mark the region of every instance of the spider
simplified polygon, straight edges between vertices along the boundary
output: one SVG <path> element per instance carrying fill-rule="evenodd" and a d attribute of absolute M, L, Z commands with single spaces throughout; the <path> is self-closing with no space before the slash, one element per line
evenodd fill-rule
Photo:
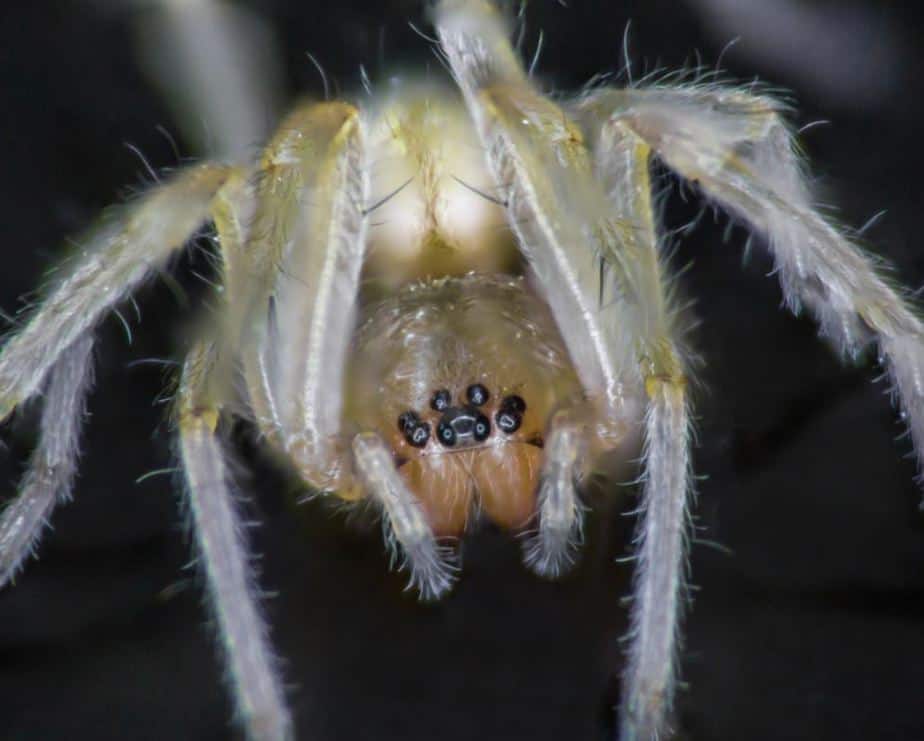
<path fill-rule="evenodd" d="M 360 176 L 314 190 L 321 195 L 351 191 L 344 207 L 355 221 L 353 247 L 368 226 L 369 258 L 377 264 L 383 302 L 367 300 L 349 357 L 350 314 L 339 315 L 340 331 L 323 322 L 322 341 L 343 343 L 322 355 L 325 367 L 299 369 L 305 344 L 292 339 L 302 323 L 285 310 L 289 302 L 314 300 L 311 270 L 301 270 L 287 255 L 267 292 L 252 278 L 262 271 L 234 256 L 236 247 L 280 249 L 283 241 L 259 218 L 282 202 L 269 167 L 293 166 L 284 156 L 252 173 L 204 166 L 180 176 L 136 204 L 122 223 L 195 211 L 169 242 L 178 247 L 212 207 L 226 263 L 227 314 L 186 363 L 179 399 L 179 427 L 193 504 L 223 505 L 195 483 L 206 466 L 222 466 L 219 445 L 210 434 L 237 371 L 245 378 L 250 410 L 271 446 L 283 450 L 312 485 L 344 497 L 379 500 L 413 584 L 425 598 L 437 598 L 455 577 L 447 554 L 430 534 L 458 534 L 473 508 L 516 531 L 538 510 L 538 530 L 525 541 L 528 565 L 550 576 L 567 567 L 579 538 L 581 515 L 572 481 L 607 467 L 596 449 L 632 457 L 633 435 L 647 438 L 645 501 L 654 507 L 674 503 L 667 544 L 649 536 L 648 547 L 668 549 L 673 568 L 640 570 L 635 616 L 638 646 L 627 674 L 623 736 L 645 738 L 663 731 L 669 713 L 684 496 L 687 487 L 683 356 L 673 329 L 647 193 L 647 146 L 740 217 L 772 230 L 821 227 L 807 204 L 794 227 L 780 215 L 804 194 L 783 189 L 782 179 L 796 174 L 774 101 L 719 89 L 597 90 L 564 107 L 539 98 L 512 57 L 499 16 L 485 3 L 442 3 L 437 13 L 437 32 L 472 113 L 476 128 L 451 133 L 453 143 L 479 135 L 490 165 L 458 175 L 471 162 L 452 163 L 453 191 L 439 178 L 439 194 L 451 206 L 445 212 L 426 199 L 428 168 L 416 161 L 416 179 L 380 204 L 370 193 L 383 190 L 373 167 L 367 191 Z M 67 284 L 66 279 L 9 344 L 0 363 L 9 407 L 21 402 L 50 374 L 39 455 L 56 455 L 70 465 L 75 437 L 71 407 L 78 406 L 93 323 L 114 301 L 98 302 L 98 292 L 74 295 L 96 307 L 69 335 L 38 331 Z M 222 584 L 221 558 L 243 561 L 239 546 L 231 541 L 225 554 L 205 555 L 220 620 L 251 619 L 250 626 L 222 625 L 245 724 L 256 738 L 286 735 L 286 711 L 266 647 L 255 639 L 255 657 L 234 656 L 241 636 L 261 636 L 250 614 L 222 616 L 223 589 L 240 598 L 243 583 Z M 336 444 L 351 443 L 328 456 L 298 430 L 295 442 L 275 439 L 284 425 L 259 380 L 267 352 L 293 355 L 271 372 L 296 389 L 315 371 L 326 378 L 306 385 L 318 396 L 300 414 L 337 402 L 339 379 L 348 378 L 343 420 L 361 432 L 340 432 L 340 414 L 333 413 Z M 364 126 L 371 149 L 382 121 L 403 147 L 417 107 L 441 123 L 420 123 L 421 139 L 448 135 L 440 111 L 455 111 L 449 92 L 426 90 L 384 104 L 362 120 L 340 103 L 298 109 L 277 134 L 276 145 L 297 130 L 320 135 L 324 118 L 340 111 L 352 137 Z M 405 234 L 387 232 L 415 207 L 431 219 L 427 249 L 453 248 L 466 262 L 444 268 L 447 278 L 419 281 L 435 269 L 388 253 Z M 445 377 L 427 384 L 392 369 L 410 361 L 430 374 L 436 362 L 420 362 L 427 345 L 389 360 L 394 344 L 380 341 L 397 324 L 408 338 L 445 338 L 452 354 Z M 487 306 L 489 319 L 510 306 L 536 326 L 512 326 L 518 343 L 541 346 L 543 361 L 514 360 L 512 368 L 496 368 L 478 348 L 512 345 L 478 313 Z M 497 208 L 510 215 L 510 231 L 470 254 L 450 217 L 459 200 L 466 209 Z M 811 308 L 821 304 L 832 280 L 800 280 L 798 264 L 787 277 Z M 514 241 L 526 254 L 531 277 L 490 278 L 485 272 L 509 264 Z M 199 516 L 196 524 L 205 543 L 234 531 L 213 516 Z M 412 391 L 382 393 L 367 375 L 408 378 Z M 55 487 L 67 488 L 68 465 L 50 467 L 62 479 L 24 490 L 53 495 Z M 678 132 L 694 133 L 689 146 L 708 143 L 719 150 L 694 151 L 716 169 L 691 156 Z M 16 503 L 5 514 L 6 533 L 33 535 L 13 528 Z M 879 286 L 864 259 L 857 258 L 859 275 Z M 616 170 L 615 152 L 627 157 L 632 169 Z M 862 328 L 828 320 L 828 332 Z M 896 313 L 905 309 L 895 295 L 883 289 Z M 825 232 L 832 246 L 849 249 L 837 234 Z M 657 605 L 645 604 L 646 585 L 656 591 Z M 431 495 L 444 486 L 449 492 L 448 505 Z M 594 334 L 595 320 L 620 320 Z M 385 455 L 369 428 L 390 442 Z M 255 216 L 232 218 L 257 201 Z M 253 329 L 245 319 L 262 313 L 261 326 Z M 439 326 L 460 315 L 460 330 Z M 367 170 L 344 155 L 346 169 Z M 650 657 L 645 637 L 661 643 Z M 238 285 L 235 264 L 249 276 Z M 724 159 L 738 157 L 734 173 Z M 763 208 L 776 217 L 760 222 Z M 485 454 L 510 456 L 494 463 Z M 17 561 L 25 548 L 8 551 Z M 324 209 L 310 198 L 305 208 Z M 811 263 L 811 252 L 795 256 Z"/>

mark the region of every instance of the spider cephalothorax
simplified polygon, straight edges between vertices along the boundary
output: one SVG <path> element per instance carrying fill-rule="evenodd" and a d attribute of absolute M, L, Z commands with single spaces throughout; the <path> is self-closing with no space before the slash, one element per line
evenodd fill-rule
<path fill-rule="evenodd" d="M 441 598 L 458 578 L 452 555 L 438 536 L 459 534 L 479 515 L 525 536 L 524 563 L 541 575 L 555 577 L 570 565 L 581 535 L 580 487 L 590 474 L 611 472 L 643 453 L 631 631 L 620 711 L 623 739 L 660 739 L 670 731 L 691 475 L 687 372 L 652 205 L 649 165 L 654 156 L 768 239 L 790 307 L 805 306 L 844 352 L 855 353 L 874 339 L 893 378 L 918 449 L 924 435 L 924 330 L 915 314 L 864 255 L 816 210 L 776 100 L 725 86 L 597 88 L 560 104 L 540 94 L 510 47 L 503 15 L 486 0 L 442 0 L 433 10 L 438 44 L 462 95 L 444 84 L 405 85 L 363 111 L 345 102 L 303 103 L 284 120 L 257 161 L 193 166 L 155 188 L 96 232 L 68 273 L 10 337 L 0 356 L 0 418 L 45 389 L 40 441 L 18 495 L 0 516 L 0 585 L 8 581 L 25 558 L 56 501 L 67 498 L 74 473 L 80 413 L 89 382 L 94 329 L 103 315 L 131 292 L 205 221 L 213 221 L 223 262 L 221 312 L 185 361 L 176 403 L 179 451 L 192 520 L 242 722 L 252 739 L 287 739 L 295 735 L 280 676 L 273 661 L 218 429 L 220 417 L 241 410 L 309 488 L 330 497 L 370 503 L 380 512 L 392 546 L 423 599 Z"/>
<path fill-rule="evenodd" d="M 522 277 L 476 273 L 411 284 L 391 297 L 367 308 L 355 334 L 347 374 L 346 415 L 357 430 L 377 430 L 393 451 L 400 474 L 425 510 L 430 524 L 437 534 L 459 535 L 477 511 L 506 529 L 521 530 L 530 523 L 535 509 L 547 421 L 556 410 L 584 408 L 581 387 L 549 310 Z"/>

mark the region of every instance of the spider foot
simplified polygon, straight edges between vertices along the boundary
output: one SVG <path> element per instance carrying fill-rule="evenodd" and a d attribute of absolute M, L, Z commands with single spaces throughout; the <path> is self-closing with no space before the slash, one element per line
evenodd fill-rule
<path fill-rule="evenodd" d="M 406 590 L 417 590 L 421 602 L 436 602 L 448 593 L 456 581 L 458 570 L 458 558 L 453 548 L 439 544 L 431 535 L 411 543 L 401 544 L 404 557 L 402 566 L 408 568 L 410 576 Z"/>
<path fill-rule="evenodd" d="M 547 579 L 556 579 L 568 573 L 576 564 L 582 539 L 579 530 L 573 524 L 568 527 L 554 526 L 542 527 L 538 530 L 528 533 L 522 542 L 523 561 L 526 566 L 537 575 Z"/>

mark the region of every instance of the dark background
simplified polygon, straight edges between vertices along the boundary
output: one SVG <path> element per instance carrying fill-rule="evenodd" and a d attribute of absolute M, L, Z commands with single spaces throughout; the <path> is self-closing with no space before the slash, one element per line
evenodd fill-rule
<path fill-rule="evenodd" d="M 924 739 L 924 530 L 909 443 L 887 402 L 874 357 L 846 369 L 816 336 L 811 322 L 779 311 L 781 295 L 759 244 L 743 261 L 744 233 L 709 213 L 677 247 L 675 266 L 691 265 L 682 280 L 701 324 L 693 339 L 705 359 L 698 399 L 699 541 L 691 553 L 695 603 L 686 623 L 685 684 L 677 696 L 681 739 Z M 436 607 L 419 607 L 388 568 L 377 529 L 356 531 L 315 504 L 294 518 L 286 503 L 286 483 L 242 441 L 246 490 L 256 496 L 254 539 L 262 561 L 275 642 L 284 658 L 301 739 L 600 739 L 612 734 L 611 705 L 617 704 L 627 573 L 613 558 L 623 554 L 628 518 L 600 512 L 591 519 L 589 548 L 577 573 L 559 584 L 542 583 L 521 568 L 516 544 L 490 531 L 467 540 L 463 578 L 450 598 Z M 170 476 L 134 481 L 145 472 L 171 466 L 169 428 L 163 419 L 167 369 L 133 360 L 181 357 L 190 313 L 162 281 L 141 291 L 131 347 L 116 320 L 104 323 L 84 461 L 73 504 L 55 513 L 52 532 L 14 587 L 0 592 L 0 739 L 220 739 L 232 737 L 229 706 L 189 556 Z M 534 0 L 529 9 L 528 55 L 542 27 L 546 43 L 536 71 L 551 88 L 574 89 L 595 73 L 622 68 L 622 36 L 628 18 L 634 71 L 716 62 L 731 37 L 744 37 L 724 55 L 724 66 L 735 80 L 763 79 L 794 93 L 799 126 L 821 119 L 833 122 L 807 131 L 803 141 L 827 201 L 839 204 L 844 222 L 859 227 L 881 208 L 889 210 L 865 235 L 912 289 L 924 285 L 924 252 L 918 247 L 924 161 L 917 132 L 924 117 L 921 12 L 911 4 L 833 1 L 789 4 L 816 14 L 787 27 L 786 7 L 747 28 L 735 15 L 708 12 L 719 0 L 558 3 Z M 195 155 L 139 69 L 128 16 L 103 2 L 6 3 L 0 13 L 0 152 L 0 307 L 12 313 L 72 236 L 143 176 L 144 166 L 122 143 L 135 144 L 156 169 L 174 165 L 178 157 L 157 124 L 175 133 L 182 157 Z M 378 80 L 382 27 L 385 62 L 435 62 L 427 44 L 404 24 L 409 17 L 425 28 L 418 1 L 326 4 L 277 0 L 255 4 L 278 31 L 290 90 L 321 94 L 317 72 L 303 55 L 310 50 L 343 90 L 356 90 L 361 61 Z M 28 416 L 5 428 L 2 489 L 11 495 L 34 431 Z M 667 224 L 681 227 L 700 212 L 673 189 L 664 206 Z M 194 272 L 207 269 L 201 255 L 180 260 L 177 273 L 193 307 L 199 303 Z"/>

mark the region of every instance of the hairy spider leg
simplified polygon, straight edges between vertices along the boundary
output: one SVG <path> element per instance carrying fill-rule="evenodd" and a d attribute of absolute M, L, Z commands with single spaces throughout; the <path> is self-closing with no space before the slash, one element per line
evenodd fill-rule
<path fill-rule="evenodd" d="M 436 24 L 441 44 L 478 127 L 499 189 L 506 195 L 510 223 L 547 298 L 584 385 L 599 402 L 604 420 L 621 421 L 637 413 L 640 403 L 648 403 L 645 419 L 645 482 L 635 543 L 638 549 L 628 667 L 623 694 L 621 725 L 624 739 L 652 739 L 667 733 L 675 681 L 678 628 L 682 604 L 688 497 L 691 487 L 689 460 L 689 421 L 683 364 L 663 283 L 652 216 L 647 169 L 639 168 L 616 200 L 601 187 L 581 131 L 565 112 L 534 90 L 511 48 L 497 9 L 487 3 L 466 3 L 450 0 L 438 7 Z M 638 158 L 638 153 L 625 148 L 624 155 Z"/>
<path fill-rule="evenodd" d="M 46 391 L 41 418 L 39 443 L 32 454 L 27 471 L 20 483 L 18 495 L 0 512 L 0 587 L 11 581 L 27 557 L 34 552 L 43 527 L 48 524 L 54 505 L 70 501 L 78 456 L 80 431 L 86 396 L 92 383 L 92 333 L 87 333 L 65 350 L 52 368 Z"/>
<path fill-rule="evenodd" d="M 366 251 L 366 216 L 363 207 L 368 197 L 368 176 L 364 142 L 364 125 L 356 109 L 342 102 L 301 105 L 286 119 L 266 149 L 256 176 L 252 219 L 232 208 L 222 217 L 218 233 L 229 240 L 231 281 L 242 294 L 231 301 L 244 309 L 232 309 L 232 337 L 239 337 L 239 351 L 250 394 L 262 429 L 293 462 L 311 487 L 350 500 L 368 496 L 383 509 L 383 524 L 394 556 L 410 569 L 410 584 L 419 588 L 423 599 L 437 599 L 453 582 L 453 568 L 446 550 L 439 546 L 418 502 L 398 473 L 383 441 L 374 433 L 362 431 L 347 445 L 347 431 L 341 429 L 345 367 L 355 319 L 360 273 Z M 247 243 L 242 251 L 233 245 Z"/>
<path fill-rule="evenodd" d="M 272 402 L 285 451 L 297 461 L 305 479 L 323 492 L 342 489 L 338 464 L 343 451 L 338 448 L 342 407 L 342 381 L 354 318 L 360 271 L 365 254 L 366 222 L 363 211 L 368 191 L 364 149 L 364 128 L 356 108 L 337 102 L 301 105 L 285 118 L 263 153 L 256 175 L 255 209 L 245 251 L 250 294 L 244 301 L 246 312 L 240 350 L 245 359 L 253 346 L 264 358 L 265 392 Z"/>
<path fill-rule="evenodd" d="M 793 135 L 783 118 L 784 108 L 778 101 L 732 88 L 717 86 L 690 87 L 686 89 L 654 89 L 605 90 L 592 94 L 580 105 L 597 110 L 601 121 L 619 119 L 643 137 L 668 166 L 700 187 L 703 193 L 764 238 L 773 257 L 787 306 L 795 313 L 805 306 L 820 324 L 820 332 L 846 357 L 856 358 L 870 342 L 877 341 L 881 359 L 891 377 L 895 394 L 908 422 L 920 469 L 924 466 L 924 327 L 908 296 L 888 281 L 876 259 L 851 242 L 843 230 L 824 217 L 815 203 Z"/>
<path fill-rule="evenodd" d="M 584 473 L 584 463 L 588 457 L 588 441 L 583 419 L 576 419 L 572 409 L 557 411 L 548 424 L 536 503 L 539 520 L 538 530 L 523 542 L 523 562 L 538 575 L 553 579 L 568 571 L 574 563 L 576 549 L 583 541 L 583 526 L 582 509 L 577 493 L 578 484 Z"/>
<path fill-rule="evenodd" d="M 359 475 L 366 489 L 382 508 L 386 540 L 392 550 L 392 559 L 401 558 L 403 566 L 408 566 L 410 573 L 408 589 L 417 589 L 423 601 L 437 600 L 451 588 L 455 578 L 455 568 L 450 549 L 439 545 L 422 507 L 396 469 L 390 448 L 377 433 L 362 433 L 353 438 L 353 453 Z"/>
<path fill-rule="evenodd" d="M 223 167 L 207 165 L 189 169 L 153 190 L 84 242 L 78 261 L 50 293 L 18 335 L 13 335 L 0 356 L 0 374 L 6 381 L 1 399 L 11 409 L 39 391 L 45 376 L 50 376 L 41 423 L 41 437 L 17 496 L 0 515 L 0 585 L 8 581 L 33 546 L 55 503 L 68 497 L 77 454 L 77 442 L 84 399 L 90 384 L 93 331 L 100 318 L 166 261 L 223 201 L 215 195 L 220 189 L 226 199 L 230 192 L 220 186 L 236 187 L 242 176 Z M 180 388 L 180 446 L 189 493 L 189 505 L 207 583 L 220 628 L 240 713 L 252 739 L 285 739 L 290 737 L 290 723 L 255 592 L 242 527 L 233 500 L 220 444 L 214 433 L 219 413 L 214 396 L 219 387 L 210 379 L 215 350 L 198 348 L 187 362 Z M 226 267 L 226 278 L 235 273 Z"/>
<path fill-rule="evenodd" d="M 10 580 L 35 543 L 56 502 L 67 500 L 78 449 L 78 436 L 84 400 L 90 386 L 92 334 L 100 319 L 166 262 L 206 220 L 212 198 L 228 174 L 227 168 L 206 164 L 186 170 L 112 216 L 80 244 L 79 251 L 44 300 L 0 351 L 0 420 L 41 391 L 50 373 L 38 444 L 16 498 L 4 510 L 0 520 L 0 587 Z"/>
<path fill-rule="evenodd" d="M 679 337 L 669 295 L 664 295 L 666 335 L 674 345 L 663 360 L 656 359 L 662 347 L 655 328 L 648 326 L 656 345 L 643 360 L 645 387 L 650 400 L 646 421 L 645 474 L 640 510 L 643 515 L 633 540 L 636 548 L 635 595 L 632 605 L 628 661 L 624 673 L 621 707 L 621 739 L 656 739 L 668 731 L 673 711 L 673 697 L 679 672 L 680 622 L 687 597 L 686 572 L 687 539 L 691 531 L 690 506 L 683 495 L 693 496 L 690 451 L 691 421 L 682 367 L 678 367 Z M 628 227 L 622 233 L 623 244 L 637 244 L 636 250 L 656 258 L 659 243 L 651 197 L 650 167 L 651 147 L 623 123 L 600 126 L 599 121 L 578 115 L 591 151 L 597 180 L 603 185 L 615 216 Z M 651 272 L 657 265 L 649 262 L 642 265 Z"/>
<path fill-rule="evenodd" d="M 245 525 L 235 503 L 236 496 L 220 438 L 216 434 L 221 412 L 221 402 L 213 392 L 215 386 L 209 382 L 209 375 L 216 363 L 215 344 L 198 344 L 190 353 L 185 361 L 176 402 L 179 450 L 186 487 L 191 529 L 195 539 L 212 609 L 219 628 L 228 673 L 234 692 L 238 719 L 252 740 L 283 741 L 294 738 L 292 722 L 285 700 L 282 679 L 270 643 L 266 621 L 261 613 L 259 588 L 256 583 L 245 537 Z"/>

